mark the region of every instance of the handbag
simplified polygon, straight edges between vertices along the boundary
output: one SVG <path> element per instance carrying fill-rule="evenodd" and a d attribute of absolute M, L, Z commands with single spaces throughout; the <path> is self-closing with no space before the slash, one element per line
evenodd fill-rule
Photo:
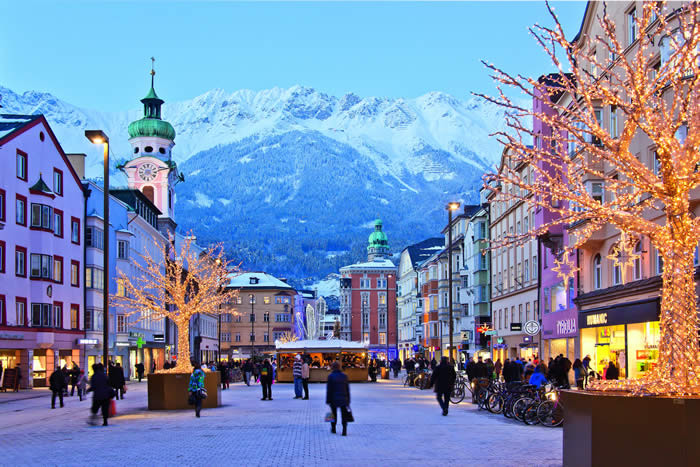
<path fill-rule="evenodd" d="M 329 411 L 329 412 L 326 413 L 324 421 L 327 422 L 333 423 L 336 421 L 333 413 Z"/>
<path fill-rule="evenodd" d="M 355 420 L 352 412 L 350 406 L 347 406 L 346 411 L 346 418 L 347 422 L 354 422 Z"/>
<path fill-rule="evenodd" d="M 200 388 L 198 392 L 199 397 L 202 399 L 206 399 L 208 394 L 205 388 Z"/>
<path fill-rule="evenodd" d="M 110 401 L 109 412 L 109 417 L 113 417 L 116 416 L 117 412 L 116 411 L 116 403 L 114 399 L 111 399 Z"/>

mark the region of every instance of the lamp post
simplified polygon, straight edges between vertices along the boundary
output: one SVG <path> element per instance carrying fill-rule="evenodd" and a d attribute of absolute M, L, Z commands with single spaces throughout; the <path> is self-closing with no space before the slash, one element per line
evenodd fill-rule
<path fill-rule="evenodd" d="M 449 339 L 449 344 L 448 355 L 452 361 L 453 343 L 453 295 L 452 272 L 452 212 L 460 208 L 460 203 L 456 202 L 451 202 L 447 204 L 446 208 L 448 212 L 448 285 L 449 291 L 448 299 Z"/>
<path fill-rule="evenodd" d="M 102 130 L 85 130 L 85 137 L 94 144 L 103 144 L 103 166 L 104 171 L 103 175 L 104 195 L 103 201 L 104 219 L 104 224 L 103 275 L 103 363 L 107 370 L 109 354 L 109 144 L 108 136 Z"/>
<path fill-rule="evenodd" d="M 249 296 L 251 307 L 251 314 L 250 318 L 251 322 L 251 338 L 250 336 L 252 346 L 251 349 L 251 359 L 255 353 L 255 335 L 254 331 L 255 317 L 254 310 L 255 298 L 255 294 L 249 294 Z"/>
<path fill-rule="evenodd" d="M 389 325 L 388 320 L 389 322 L 389 280 L 392 276 L 391 274 L 387 274 L 386 283 L 386 293 L 385 300 L 386 310 L 385 333 L 386 354 L 387 372 L 387 379 L 389 379 L 389 352 L 388 354 L 389 346 L 389 333 L 388 329 Z"/>

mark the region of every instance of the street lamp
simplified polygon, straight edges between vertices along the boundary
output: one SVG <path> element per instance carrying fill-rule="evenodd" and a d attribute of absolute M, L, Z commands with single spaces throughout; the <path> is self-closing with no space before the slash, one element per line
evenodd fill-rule
<path fill-rule="evenodd" d="M 449 292 L 448 299 L 449 339 L 449 346 L 448 353 L 451 361 L 452 360 L 453 344 L 453 295 L 452 272 L 452 213 L 460 208 L 460 202 L 451 202 L 447 204 L 446 208 L 448 212 L 448 284 Z"/>
<path fill-rule="evenodd" d="M 101 130 L 85 130 L 85 137 L 94 144 L 103 144 L 103 167 L 104 171 L 103 178 L 104 191 L 103 206 L 104 238 L 103 261 L 103 361 L 106 370 L 108 366 L 109 350 L 109 144 L 109 137 Z"/>
<path fill-rule="evenodd" d="M 387 274 L 386 283 L 386 291 L 385 302 L 386 310 L 385 333 L 386 354 L 387 374 L 387 379 L 391 379 L 389 377 L 390 372 L 389 369 L 389 335 L 388 327 L 389 327 L 389 280 L 392 276 L 391 274 Z"/>

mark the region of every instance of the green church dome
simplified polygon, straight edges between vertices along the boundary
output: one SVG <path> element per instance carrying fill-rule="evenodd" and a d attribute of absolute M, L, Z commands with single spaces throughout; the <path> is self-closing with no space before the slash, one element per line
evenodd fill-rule
<path fill-rule="evenodd" d="M 174 141 L 176 134 L 174 128 L 169 122 L 156 118 L 145 117 L 129 124 L 128 131 L 130 138 L 149 136 L 147 137 L 159 137 Z"/>
<path fill-rule="evenodd" d="M 375 229 L 369 236 L 368 241 L 368 245 L 367 249 L 369 253 L 375 253 L 384 254 L 388 253 L 389 249 L 388 239 L 386 235 L 382 230 L 383 225 L 381 220 L 377 219 L 374 223 Z"/>

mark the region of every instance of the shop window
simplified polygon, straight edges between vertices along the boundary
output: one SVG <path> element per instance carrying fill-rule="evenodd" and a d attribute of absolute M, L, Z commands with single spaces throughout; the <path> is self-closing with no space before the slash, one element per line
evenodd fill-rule
<path fill-rule="evenodd" d="M 594 258 L 593 263 L 593 285 L 596 290 L 602 288 L 602 270 L 601 257 L 598 253 Z"/>

